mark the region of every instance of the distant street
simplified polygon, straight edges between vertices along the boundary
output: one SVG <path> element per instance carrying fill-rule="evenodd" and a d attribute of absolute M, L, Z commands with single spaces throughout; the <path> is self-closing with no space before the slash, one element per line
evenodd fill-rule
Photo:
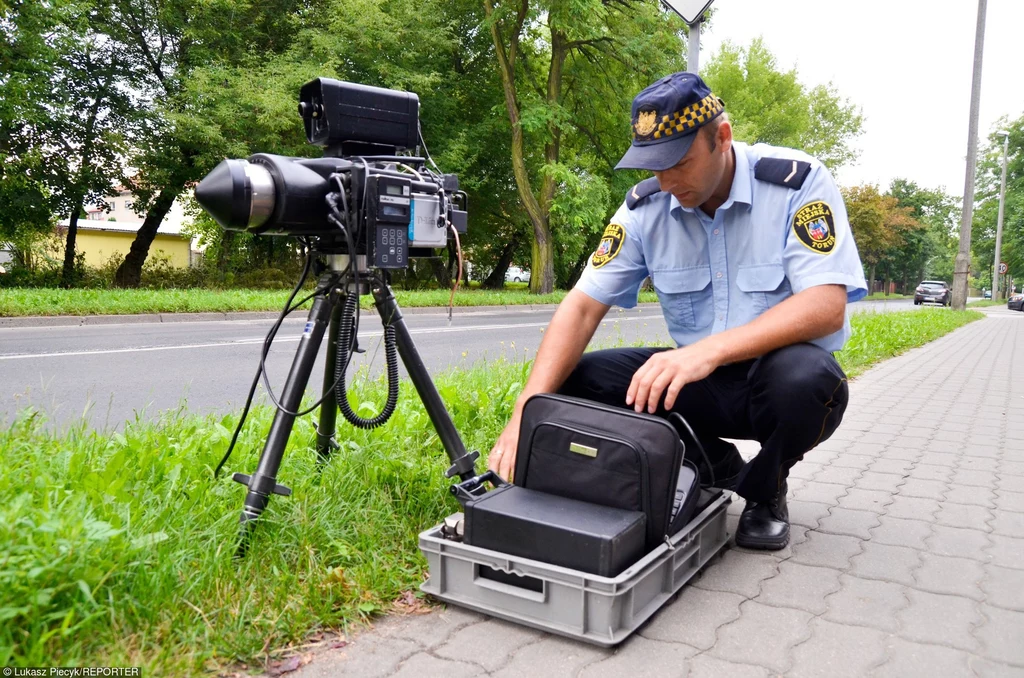
<path fill-rule="evenodd" d="M 137 415 L 151 419 L 160 412 L 181 407 L 192 413 L 227 412 L 240 409 L 257 366 L 263 338 L 272 320 L 16 328 L 0 328 L 0 420 L 9 421 L 15 412 L 30 405 L 43 410 L 57 427 L 85 418 L 95 428 L 117 428 Z M 456 311 L 450 324 L 443 313 L 409 313 L 405 317 L 424 362 L 433 374 L 493 359 L 523 360 L 533 358 L 553 310 Z M 628 311 L 612 310 L 599 330 L 593 345 L 599 347 L 627 345 L 640 341 L 671 343 L 659 307 L 647 306 Z M 304 324 L 304 316 L 296 316 L 285 323 L 266 361 L 273 386 L 280 391 Z M 363 315 L 359 341 L 367 354 L 357 357 L 356 366 L 370 365 L 371 374 L 383 371 L 384 359 L 379 320 L 375 315 Z M 852 307 L 853 312 L 886 312 L 916 308 L 909 299 L 878 302 L 860 302 Z M 311 393 L 321 389 L 324 349 L 311 378 Z"/>

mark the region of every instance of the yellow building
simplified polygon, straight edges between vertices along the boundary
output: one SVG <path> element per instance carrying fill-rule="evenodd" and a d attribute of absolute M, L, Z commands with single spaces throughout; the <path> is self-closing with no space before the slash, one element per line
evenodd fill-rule
<path fill-rule="evenodd" d="M 121 260 L 128 253 L 139 229 L 143 223 L 143 217 L 133 211 L 134 198 L 130 192 L 123 190 L 114 195 L 106 197 L 102 206 L 91 206 L 86 209 L 87 217 L 77 221 L 76 250 L 83 253 L 87 266 L 98 267 L 108 262 L 115 254 Z M 174 267 L 190 267 L 198 261 L 197 253 L 193 250 L 191 238 L 182 234 L 185 218 L 182 208 L 176 200 L 162 222 L 149 250 L 149 257 L 166 256 Z M 59 223 L 62 228 L 67 228 L 69 220 L 65 219 Z"/>
<path fill-rule="evenodd" d="M 131 245 L 142 222 L 134 224 L 125 224 L 118 222 L 79 220 L 76 241 L 76 250 L 84 253 L 86 265 L 94 267 L 102 266 L 115 254 L 121 259 L 129 252 Z M 149 250 L 149 257 L 161 255 L 168 257 L 172 266 L 179 267 L 190 267 L 194 260 L 191 246 L 191 239 L 179 233 L 158 232 Z"/>

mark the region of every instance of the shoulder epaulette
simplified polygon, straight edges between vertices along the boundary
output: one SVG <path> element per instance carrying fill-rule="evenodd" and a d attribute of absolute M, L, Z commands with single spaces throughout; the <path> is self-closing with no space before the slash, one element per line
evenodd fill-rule
<path fill-rule="evenodd" d="M 643 181 L 631 188 L 626 197 L 627 207 L 631 210 L 635 208 L 642 200 L 660 191 L 660 185 L 656 177 L 652 177 Z"/>
<path fill-rule="evenodd" d="M 810 171 L 812 165 L 808 162 L 782 158 L 762 158 L 755 164 L 755 179 L 787 187 L 795 190 L 801 188 Z"/>

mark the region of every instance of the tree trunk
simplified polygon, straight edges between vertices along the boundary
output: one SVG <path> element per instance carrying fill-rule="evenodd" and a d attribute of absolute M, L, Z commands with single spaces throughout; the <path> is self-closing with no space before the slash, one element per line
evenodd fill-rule
<path fill-rule="evenodd" d="M 504 284 L 504 276 L 511 262 L 514 253 L 519 244 L 519 236 L 514 236 L 504 247 L 497 263 L 488 277 L 481 283 L 481 287 L 487 289 L 501 289 Z"/>
<path fill-rule="evenodd" d="M 151 245 L 164 218 L 181 189 L 168 187 L 161 190 L 147 214 L 143 224 L 140 228 L 125 259 L 118 268 L 115 274 L 113 283 L 115 287 L 124 288 L 137 288 L 141 281 L 141 271 Z"/>
<path fill-rule="evenodd" d="M 519 41 L 529 9 L 529 0 L 520 0 L 507 47 L 499 21 L 494 18 L 493 0 L 484 0 L 484 6 L 497 56 L 504 97 L 512 132 L 511 158 L 517 189 L 533 228 L 532 261 L 530 291 L 535 294 L 550 293 L 554 288 L 554 252 L 550 221 L 550 208 L 556 188 L 554 177 L 547 173 L 542 179 L 539 199 L 535 194 L 526 165 L 524 140 L 515 79 L 515 65 Z M 563 64 L 570 47 L 565 35 L 550 26 L 552 39 L 546 102 L 556 105 L 560 97 Z M 547 164 L 558 163 L 560 129 L 555 121 L 548 125 L 551 137 L 544 149 Z"/>
<path fill-rule="evenodd" d="M 78 197 L 72 207 L 72 210 L 69 216 L 69 223 L 65 246 L 65 252 L 61 276 L 61 287 L 66 288 L 72 287 L 75 281 L 75 261 L 77 230 L 77 223 L 83 206 L 84 198 Z"/>
<path fill-rule="evenodd" d="M 869 279 L 868 281 L 869 295 L 874 293 L 874 286 L 877 264 L 872 263 L 869 268 Z"/>
<path fill-rule="evenodd" d="M 554 239 L 550 221 L 550 213 L 556 189 L 555 177 L 549 172 L 542 177 L 540 196 L 541 220 L 534 220 L 535 239 L 532 249 L 531 292 L 535 294 L 548 294 L 554 290 Z M 559 104 L 563 67 L 569 50 L 567 36 L 551 25 L 549 16 L 549 26 L 551 37 L 551 60 L 549 66 L 546 101 L 553 106 Z M 548 126 L 550 140 L 545 146 L 545 160 L 548 165 L 553 165 L 559 162 L 561 129 L 553 119 Z"/>
<path fill-rule="evenodd" d="M 592 252 L 585 250 L 578 259 L 571 270 L 570 276 L 567 282 L 567 288 L 572 289 L 578 281 L 582 274 L 592 253 Z"/>
<path fill-rule="evenodd" d="M 226 273 L 229 260 L 230 260 L 230 252 L 234 245 L 236 237 L 236 232 L 225 230 L 220 234 L 221 238 L 217 254 L 216 263 L 216 269 L 222 273 Z"/>
<path fill-rule="evenodd" d="M 451 287 L 453 281 L 448 268 L 440 257 L 431 257 L 429 260 L 432 272 L 436 281 L 441 289 L 447 289 Z"/>
<path fill-rule="evenodd" d="M 100 85 L 90 110 L 86 126 L 85 139 L 80 160 L 81 164 L 78 173 L 78 183 L 81 191 L 90 191 L 93 182 L 89 180 L 95 139 L 95 127 L 99 112 L 106 95 L 106 85 Z M 75 243 L 77 236 L 77 221 L 82 210 L 85 198 L 85 193 L 80 193 L 75 199 L 69 219 L 69 225 L 65 249 L 65 254 L 61 277 L 61 287 L 68 288 L 72 286 L 74 275 Z"/>

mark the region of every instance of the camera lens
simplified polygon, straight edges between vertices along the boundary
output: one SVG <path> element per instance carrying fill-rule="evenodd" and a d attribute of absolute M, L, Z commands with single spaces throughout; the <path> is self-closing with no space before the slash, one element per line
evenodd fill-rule
<path fill-rule="evenodd" d="M 229 159 L 221 162 L 195 189 L 196 200 L 225 228 L 231 230 L 247 230 L 256 229 L 266 223 L 275 209 L 275 186 L 271 174 L 265 167 L 242 160 Z"/>

